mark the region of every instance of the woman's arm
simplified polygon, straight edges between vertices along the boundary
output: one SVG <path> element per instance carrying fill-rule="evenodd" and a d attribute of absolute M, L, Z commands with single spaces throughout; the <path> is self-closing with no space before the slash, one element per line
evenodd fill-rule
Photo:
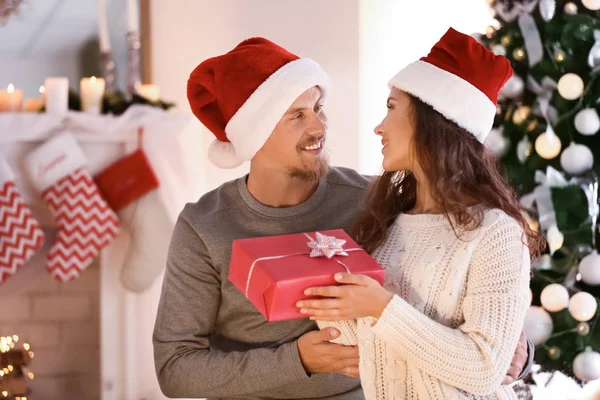
<path fill-rule="evenodd" d="M 499 387 L 509 367 L 521 332 L 528 303 L 528 291 L 530 266 L 528 249 L 523 242 L 522 231 L 515 221 L 503 218 L 488 229 L 474 252 L 468 276 L 466 295 L 462 309 L 465 321 L 458 329 L 452 329 L 430 319 L 398 296 L 394 296 L 378 320 L 372 327 L 374 334 L 394 348 L 408 361 L 414 364 L 425 373 L 447 384 L 477 395 L 487 395 Z"/>
<path fill-rule="evenodd" d="M 339 344 L 347 346 L 355 346 L 358 344 L 357 335 L 357 324 L 356 320 L 349 320 L 347 321 L 317 321 L 317 324 L 320 330 L 331 327 L 337 329 L 340 333 L 339 337 L 330 341 L 330 342 Z"/>

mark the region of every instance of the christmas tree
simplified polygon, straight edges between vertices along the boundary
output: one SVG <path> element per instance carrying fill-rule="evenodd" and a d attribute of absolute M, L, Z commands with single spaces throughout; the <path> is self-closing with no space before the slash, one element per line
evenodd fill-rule
<path fill-rule="evenodd" d="M 0 337 L 0 398 L 8 400 L 26 400 L 31 391 L 27 384 L 29 380 L 34 379 L 34 374 L 27 369 L 34 354 L 29 345 L 25 342 L 22 347 L 17 345 L 19 339 L 17 335 L 12 336 Z"/>
<path fill-rule="evenodd" d="M 488 49 L 511 60 L 514 73 L 501 92 L 494 126 L 485 143 L 500 157 L 527 213 L 526 217 L 532 227 L 543 234 L 548 244 L 546 253 L 532 264 L 531 299 L 532 305 L 528 311 L 525 324 L 525 333 L 536 346 L 536 361 L 543 371 L 560 371 L 582 382 L 600 378 L 600 327 L 598 323 L 597 302 L 600 295 L 600 256 L 597 252 L 598 181 L 595 160 L 600 161 L 600 119 L 597 111 L 600 105 L 600 0 L 563 1 L 559 0 L 491 0 L 490 5 L 495 14 L 494 22 L 479 39 Z"/>

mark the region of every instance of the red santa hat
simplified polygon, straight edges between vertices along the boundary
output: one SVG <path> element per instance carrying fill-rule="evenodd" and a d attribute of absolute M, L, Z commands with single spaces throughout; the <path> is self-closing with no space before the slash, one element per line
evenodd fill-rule
<path fill-rule="evenodd" d="M 505 57 L 495 55 L 471 37 L 450 28 L 442 38 L 433 47 L 428 55 L 408 65 L 389 81 L 389 85 L 411 94 L 430 105 L 437 111 L 469 132 L 482 142 L 491 130 L 496 113 L 497 98 L 501 89 L 512 74 L 510 63 Z"/>
<path fill-rule="evenodd" d="M 301 58 L 264 38 L 251 38 L 242 42 L 228 53 L 206 60 L 196 67 L 188 80 L 187 93 L 192 112 L 217 137 L 208 150 L 209 160 L 218 168 L 234 168 L 251 159 L 264 144 L 277 124 L 290 106 L 302 93 L 314 86 L 320 87 L 323 102 L 331 90 L 331 80 L 327 73 L 314 61 L 306 58 Z"/>

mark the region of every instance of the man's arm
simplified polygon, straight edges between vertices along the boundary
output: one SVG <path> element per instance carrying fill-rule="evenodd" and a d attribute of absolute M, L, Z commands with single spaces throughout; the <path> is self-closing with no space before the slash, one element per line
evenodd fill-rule
<path fill-rule="evenodd" d="M 534 348 L 531 342 L 527 340 L 523 331 L 522 331 L 508 371 L 503 381 L 503 385 L 509 385 L 516 381 L 524 378 L 529 373 L 533 363 Z"/>
<path fill-rule="evenodd" d="M 186 220 L 181 215 L 177 222 L 172 236 L 153 337 L 155 365 L 160 386 L 165 396 L 190 398 L 242 396 L 275 388 L 294 381 L 309 379 L 301 362 L 296 341 L 284 344 L 278 348 L 256 349 L 244 352 L 224 352 L 210 348 L 209 336 L 214 329 L 220 298 L 220 276 L 213 267 L 203 241 Z"/>
<path fill-rule="evenodd" d="M 521 380 L 525 378 L 531 371 L 531 369 L 533 365 L 535 352 L 535 348 L 532 342 L 528 339 L 526 340 L 527 344 L 527 361 L 520 374 L 516 379 L 517 380 Z"/>

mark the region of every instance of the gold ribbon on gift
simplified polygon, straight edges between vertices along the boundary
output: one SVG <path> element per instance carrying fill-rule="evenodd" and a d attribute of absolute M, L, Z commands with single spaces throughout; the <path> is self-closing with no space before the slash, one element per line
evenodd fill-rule
<path fill-rule="evenodd" d="M 324 235 L 317 231 L 315 240 L 307 233 L 303 233 L 309 240 L 306 245 L 312 250 L 309 252 L 301 252 L 283 255 L 270 256 L 260 257 L 254 260 L 250 267 L 245 288 L 245 296 L 248 297 L 251 278 L 255 267 L 258 262 L 263 261 L 280 259 L 300 255 L 308 255 L 312 258 L 319 257 L 325 257 L 329 259 L 332 259 L 342 266 L 343 266 L 347 273 L 351 273 L 349 268 L 345 263 L 333 257 L 338 256 L 348 256 L 347 252 L 360 251 L 365 251 L 361 248 L 342 249 L 347 240 L 339 239 L 333 236 L 328 236 Z"/>

